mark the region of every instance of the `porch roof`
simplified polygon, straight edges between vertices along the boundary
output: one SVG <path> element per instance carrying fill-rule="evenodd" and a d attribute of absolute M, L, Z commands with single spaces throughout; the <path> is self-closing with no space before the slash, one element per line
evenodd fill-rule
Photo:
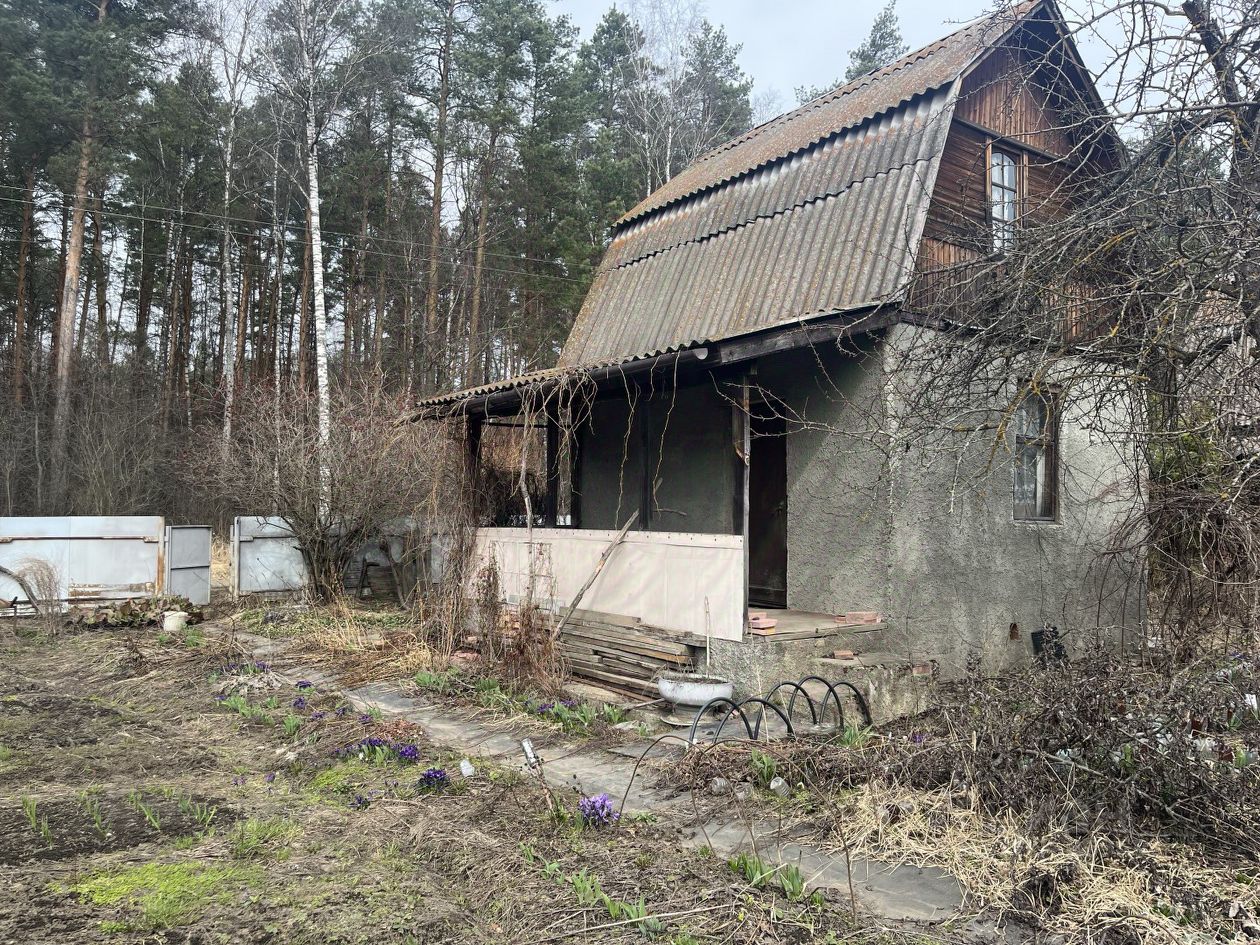
<path fill-rule="evenodd" d="M 462 390 L 435 395 L 419 401 L 403 421 L 459 415 L 484 416 L 518 410 L 528 401 L 533 401 L 541 411 L 558 391 L 583 385 L 608 386 L 657 369 L 702 365 L 710 369 L 731 365 L 767 354 L 823 343 L 886 328 L 898 317 L 899 307 L 886 305 L 864 305 L 841 311 L 825 312 L 764 328 L 758 328 L 716 340 L 699 339 L 647 353 L 578 367 L 560 366 L 540 370 Z"/>

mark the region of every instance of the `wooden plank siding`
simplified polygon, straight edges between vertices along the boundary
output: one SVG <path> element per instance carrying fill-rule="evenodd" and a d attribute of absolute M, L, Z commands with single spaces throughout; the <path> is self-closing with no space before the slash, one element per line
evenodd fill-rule
<path fill-rule="evenodd" d="M 989 294 L 976 276 L 992 266 L 993 238 L 990 220 L 989 171 L 992 149 L 997 146 L 1016 157 L 1021 195 L 1020 225 L 1029 226 L 1059 218 L 1078 200 L 1099 168 L 1097 152 L 1086 144 L 1075 116 L 1054 102 L 1067 102 L 1073 91 L 1053 88 L 1070 82 L 1065 72 L 1038 66 L 1034 53 L 1014 45 L 996 48 L 965 77 L 943 153 L 916 265 L 917 275 L 907 307 L 929 316 L 947 316 Z M 1100 323 L 1097 304 L 1090 300 L 1098 293 L 1083 285 L 1064 287 L 1053 302 L 1064 309 L 1066 331 L 1070 336 L 1094 332 Z"/>

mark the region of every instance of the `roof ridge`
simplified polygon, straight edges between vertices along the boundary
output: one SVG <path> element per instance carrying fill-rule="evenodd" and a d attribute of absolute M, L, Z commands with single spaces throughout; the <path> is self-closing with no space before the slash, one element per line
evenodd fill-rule
<path fill-rule="evenodd" d="M 1046 0 L 1023 0 L 1018 3 L 976 18 L 943 37 L 904 55 L 892 63 L 867 73 L 785 113 L 781 114 L 706 152 L 617 220 L 614 230 L 642 219 L 684 199 L 709 190 L 806 149 L 816 143 L 872 117 L 900 107 L 918 95 L 956 80 L 958 75 L 907 91 L 896 101 L 877 103 L 860 117 L 800 143 L 789 150 L 751 162 L 738 170 L 729 167 L 718 177 L 664 197 L 659 196 L 691 171 L 702 169 L 766 135 L 784 129 L 790 129 L 792 124 L 905 70 L 927 60 L 978 32 L 985 34 L 996 25 L 1012 28 Z"/>

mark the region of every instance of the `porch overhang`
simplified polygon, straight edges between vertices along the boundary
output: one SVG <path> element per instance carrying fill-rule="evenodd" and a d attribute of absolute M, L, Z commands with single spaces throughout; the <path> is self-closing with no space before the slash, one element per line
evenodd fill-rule
<path fill-rule="evenodd" d="M 900 301 L 796 318 L 773 326 L 715 340 L 692 340 L 666 350 L 629 356 L 621 360 L 578 367 L 555 367 L 525 374 L 481 386 L 430 397 L 418 402 L 413 410 L 402 418 L 403 422 L 460 417 L 474 419 L 515 414 L 532 401 L 542 408 L 564 388 L 593 385 L 598 389 L 612 387 L 657 372 L 673 375 L 680 370 L 699 368 L 710 370 L 750 361 L 769 354 L 828 343 L 890 327 L 899 318 Z"/>

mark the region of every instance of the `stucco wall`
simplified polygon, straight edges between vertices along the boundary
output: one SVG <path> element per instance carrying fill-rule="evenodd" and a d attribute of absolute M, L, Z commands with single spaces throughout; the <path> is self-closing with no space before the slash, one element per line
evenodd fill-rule
<path fill-rule="evenodd" d="M 618 528 L 641 502 L 644 462 L 648 464 L 654 488 L 647 529 L 653 531 L 734 534 L 733 519 L 735 479 L 731 405 L 710 381 L 662 391 L 630 393 L 597 401 L 581 435 L 580 489 L 583 528 Z"/>
<path fill-rule="evenodd" d="M 832 344 L 761 361 L 756 381 L 770 403 L 788 417 L 787 454 L 788 482 L 787 527 L 788 607 L 825 613 L 887 609 L 890 515 L 884 472 L 886 460 L 878 432 L 883 429 L 880 360 L 870 349 L 844 353 Z"/>
<path fill-rule="evenodd" d="M 893 495 L 889 557 L 889 630 L 884 633 L 886 648 L 914 659 L 936 659 L 947 676 L 962 672 L 971 656 L 991 670 L 1029 659 L 1032 632 L 1049 623 L 1073 634 L 1068 644 L 1078 649 L 1099 638 L 1110 642 L 1118 633 L 1091 631 L 1097 627 L 1135 626 L 1140 619 L 1140 586 L 1134 562 L 1100 557 L 1114 529 L 1134 505 L 1129 483 L 1125 417 L 1082 399 L 1065 402 L 1060 424 L 1060 493 L 1058 522 L 1027 522 L 1014 519 L 1013 464 L 1008 440 L 995 449 L 991 434 L 979 434 L 969 445 L 959 436 L 952 452 L 912 448 L 895 452 L 890 484 Z M 887 384 L 885 410 L 896 417 L 905 384 Z M 887 368 L 900 368 L 894 340 L 882 349 Z M 905 335 L 918 329 L 898 328 Z"/>

